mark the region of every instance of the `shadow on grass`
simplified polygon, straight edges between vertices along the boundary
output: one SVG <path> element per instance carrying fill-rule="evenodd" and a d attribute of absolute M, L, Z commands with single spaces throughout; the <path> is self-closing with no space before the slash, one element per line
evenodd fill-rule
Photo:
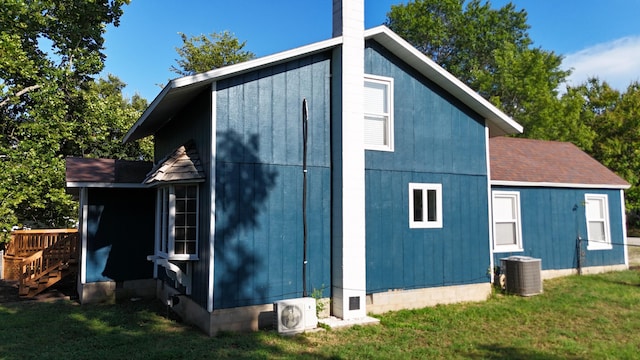
<path fill-rule="evenodd" d="M 507 346 L 499 344 L 488 344 L 477 346 L 477 351 L 464 355 L 465 358 L 474 359 L 492 359 L 517 360 L 521 359 L 534 360 L 550 360 L 573 359 L 577 360 L 583 358 L 577 357 L 568 357 L 555 355 L 544 351 L 512 346 Z"/>
<path fill-rule="evenodd" d="M 209 358 L 224 359 L 304 358 L 337 359 L 313 353 L 306 345 L 307 339 L 303 336 L 284 338 L 273 332 L 237 333 L 224 333 L 217 337 L 208 337 L 197 330 L 166 318 L 166 307 L 158 301 L 142 301 L 133 302 L 128 301 L 113 305 L 82 305 L 68 301 L 44 302 L 25 302 L 0 305 L 0 323 L 2 327 L 0 334 L 0 359 L 112 359 L 116 358 L 137 359 L 205 359 Z"/>

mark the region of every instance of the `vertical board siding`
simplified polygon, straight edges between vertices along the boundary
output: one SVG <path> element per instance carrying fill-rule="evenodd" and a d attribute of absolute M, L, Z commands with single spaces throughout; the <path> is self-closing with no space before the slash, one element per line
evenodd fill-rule
<path fill-rule="evenodd" d="M 490 261 L 485 129 L 483 120 L 440 88 L 414 71 L 374 42 L 367 42 L 365 57 L 365 73 L 394 78 L 394 121 L 395 147 L 394 152 L 366 151 L 366 174 L 367 292 L 372 293 L 398 289 L 409 289 L 488 282 L 487 271 Z M 408 186 L 410 182 L 442 184 L 443 214 L 443 227 L 439 229 L 409 229 Z"/>
<path fill-rule="evenodd" d="M 619 190 L 578 189 L 562 188 L 516 187 L 493 186 L 492 190 L 516 191 L 520 192 L 523 252 L 493 253 L 496 266 L 500 264 L 499 259 L 514 255 L 522 255 L 540 258 L 543 270 L 576 269 L 578 261 L 577 237 L 581 236 L 584 240 L 582 246 L 582 265 L 586 267 L 624 264 L 623 227 L 623 216 L 620 211 L 621 207 Z M 593 194 L 607 194 L 609 210 L 610 231 L 612 243 L 612 250 L 587 250 L 587 234 L 584 201 L 586 193 Z"/>
<path fill-rule="evenodd" d="M 209 282 L 209 244 L 210 238 L 209 234 L 211 213 L 211 181 L 210 177 L 211 151 L 211 91 L 206 89 L 174 116 L 171 122 L 164 126 L 155 136 L 155 162 L 159 161 L 189 140 L 193 140 L 197 149 L 206 177 L 205 182 L 199 184 L 199 241 L 198 245 L 199 261 L 192 262 L 193 266 L 192 287 L 192 299 L 205 309 L 207 305 L 207 290 Z"/>
<path fill-rule="evenodd" d="M 90 188 L 88 192 L 87 245 L 87 253 L 86 282 L 112 281 L 120 282 L 129 280 L 148 279 L 153 277 L 153 265 L 145 258 L 153 253 L 154 241 L 154 209 L 155 199 L 153 191 L 137 189 L 99 188 Z"/>
<path fill-rule="evenodd" d="M 330 133 L 330 54 L 317 54 L 217 82 L 217 132 L 216 217 L 214 289 L 214 309 L 227 308 L 268 303 L 282 299 L 302 296 L 303 227 L 302 218 L 303 161 L 302 124 L 302 100 L 306 98 L 309 106 L 308 149 L 308 277 L 307 288 L 308 292 L 325 287 L 324 296 L 329 296 L 330 274 Z"/>

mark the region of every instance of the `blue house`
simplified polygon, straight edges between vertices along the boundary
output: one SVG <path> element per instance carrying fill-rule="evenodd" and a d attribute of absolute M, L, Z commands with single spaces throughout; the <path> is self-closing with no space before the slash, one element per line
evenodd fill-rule
<path fill-rule="evenodd" d="M 331 301 L 330 314 L 343 320 L 357 320 L 369 314 L 452 302 L 485 300 L 491 292 L 491 272 L 497 259 L 506 254 L 494 245 L 493 233 L 504 234 L 502 223 L 493 223 L 492 202 L 500 192 L 516 192 L 515 184 L 494 182 L 490 170 L 490 139 L 522 132 L 522 127 L 383 25 L 364 31 L 364 1 L 334 2 L 334 38 L 296 49 L 170 81 L 126 135 L 125 142 L 155 136 L 155 167 L 131 187 L 154 192 L 154 199 L 145 201 L 144 208 L 154 208 L 154 225 L 141 224 L 143 235 L 134 240 L 149 244 L 153 249 L 134 261 L 143 268 L 148 265 L 152 279 L 89 281 L 85 276 L 78 289 L 89 300 L 111 288 L 131 288 L 127 283 L 148 284 L 160 299 L 174 299 L 174 310 L 209 334 L 222 330 L 256 329 L 271 323 L 273 302 L 315 294 Z M 508 252 L 542 257 L 546 269 L 577 268 L 567 249 L 557 252 L 554 244 L 534 246 L 536 225 L 558 219 L 529 199 L 529 190 L 544 191 L 535 186 L 519 189 L 521 205 L 532 204 L 522 211 L 521 247 Z M 622 191 L 607 188 L 588 192 L 593 195 L 608 194 L 611 236 L 624 236 Z M 587 259 L 583 266 L 627 263 L 616 253 Z M 86 203 L 96 189 L 114 187 L 102 182 L 75 184 L 85 190 Z M 93 248 L 89 237 L 83 235 L 83 252 Z M 88 216 L 86 223 L 100 223 L 101 219 Z M 589 221 L 589 230 L 598 226 Z"/>
<path fill-rule="evenodd" d="M 589 273 L 628 269 L 624 192 L 630 185 L 617 175 L 570 143 L 501 137 L 490 140 L 493 217 L 493 259 L 496 266 L 500 265 L 499 259 L 513 255 L 523 255 L 542 259 L 542 278 L 548 278 L 576 273 Z"/>

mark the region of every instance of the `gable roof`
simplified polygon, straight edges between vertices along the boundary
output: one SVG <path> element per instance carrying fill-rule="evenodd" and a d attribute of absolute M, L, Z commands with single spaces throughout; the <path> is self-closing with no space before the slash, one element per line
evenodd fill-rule
<path fill-rule="evenodd" d="M 214 82 L 233 76 L 331 49 L 342 44 L 342 36 L 241 63 L 185 77 L 172 80 L 167 84 L 125 136 L 123 141 L 126 142 L 150 136 L 167 122 L 184 106 L 195 96 L 204 90 L 211 87 Z M 422 74 L 457 98 L 487 120 L 490 136 L 498 136 L 523 132 L 522 126 L 494 106 L 451 74 L 438 65 L 385 26 L 380 26 L 365 31 L 365 40 L 372 39 L 376 41 Z"/>
<path fill-rule="evenodd" d="M 630 184 L 593 158 L 571 143 L 507 137 L 496 137 L 489 140 L 491 180 L 491 185 L 510 185 L 556 187 L 601 188 L 628 189 Z"/>
<path fill-rule="evenodd" d="M 97 159 L 89 158 L 69 157 L 65 159 L 65 173 L 66 185 L 68 188 L 87 187 L 129 187 L 142 186 L 142 181 L 153 165 L 151 162 L 108 159 Z"/>
<path fill-rule="evenodd" d="M 148 185 L 160 182 L 165 182 L 204 181 L 205 175 L 200 158 L 193 142 L 191 141 L 179 147 L 157 164 L 149 173 L 143 182 Z"/>

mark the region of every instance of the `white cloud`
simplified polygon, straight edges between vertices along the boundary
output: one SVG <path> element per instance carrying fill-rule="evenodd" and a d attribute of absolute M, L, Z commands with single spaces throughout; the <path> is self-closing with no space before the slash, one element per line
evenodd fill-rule
<path fill-rule="evenodd" d="M 567 69 L 572 69 L 572 73 L 568 80 L 569 85 L 576 86 L 585 82 L 588 78 L 595 77 L 607 82 L 610 86 L 620 91 L 625 91 L 629 84 L 635 81 L 640 81 L 640 36 L 635 36 L 631 37 L 626 37 L 606 43 L 600 44 L 587 48 L 575 53 L 566 55 L 562 64 L 562 68 Z"/>

